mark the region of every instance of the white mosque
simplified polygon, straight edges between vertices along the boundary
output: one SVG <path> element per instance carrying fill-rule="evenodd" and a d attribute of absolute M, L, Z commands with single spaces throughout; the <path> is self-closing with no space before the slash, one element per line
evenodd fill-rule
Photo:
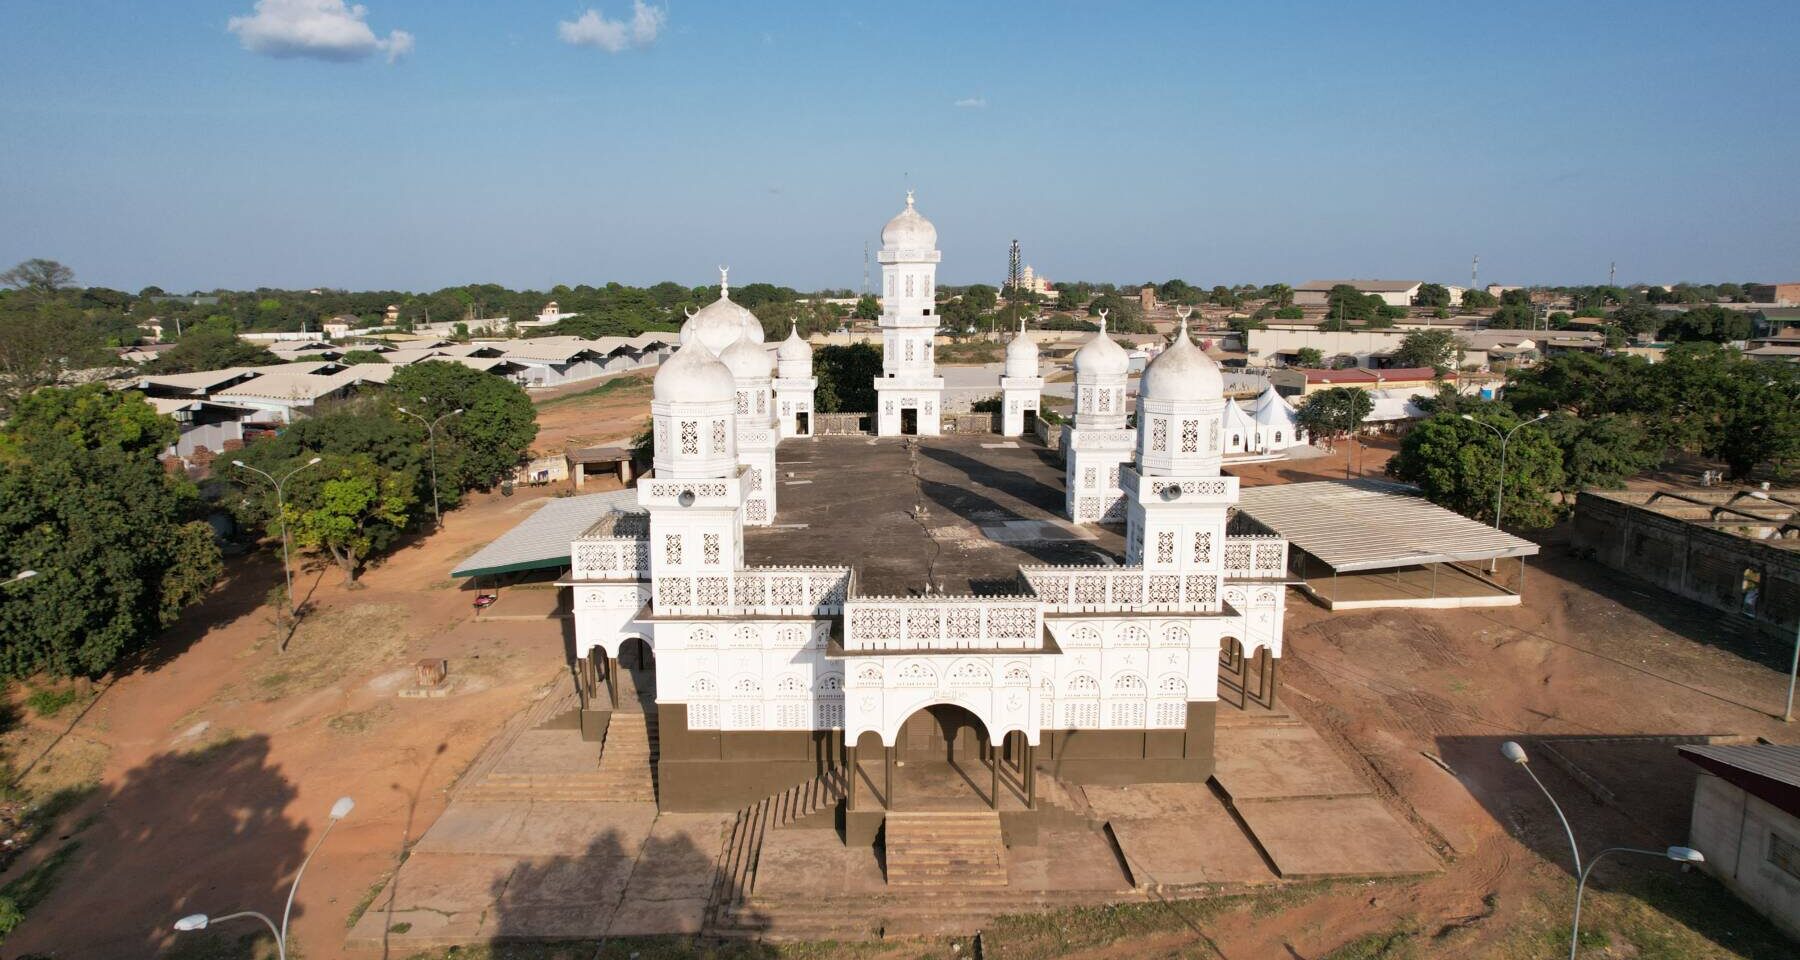
<path fill-rule="evenodd" d="M 1075 519 L 1124 524 L 1124 554 L 1098 566 L 1020 565 L 1011 590 L 980 594 L 865 595 L 858 587 L 856 521 L 845 516 L 841 566 L 753 566 L 745 559 L 744 528 L 777 521 L 776 446 L 811 437 L 812 351 L 793 331 L 770 358 L 758 320 L 732 300 L 723 275 L 718 300 L 688 317 L 677 350 L 653 380 L 654 475 L 637 486 L 638 513 L 612 515 L 573 541 L 571 552 L 576 668 L 616 692 L 583 705 L 595 713 L 622 709 L 616 694 L 621 649 L 655 665 L 653 710 L 660 732 L 658 803 L 670 810 L 733 810 L 834 771 L 856 770 L 843 806 L 846 840 L 871 843 L 894 796 L 895 766 L 911 738 L 928 735 L 959 759 L 991 769 L 998 815 L 1002 764 L 1017 773 L 1026 813 L 1035 810 L 1038 772 L 1076 782 L 1204 781 L 1211 773 L 1221 658 L 1251 657 L 1272 667 L 1281 653 L 1287 546 L 1279 537 L 1227 535 L 1239 481 L 1219 472 L 1232 428 L 1219 367 L 1181 330 L 1142 375 L 1134 427 L 1126 421 L 1127 354 L 1102 330 L 1076 354 L 1076 422 L 1066 432 L 1068 506 Z M 819 438 L 813 459 L 847 456 L 899 434 L 938 435 L 944 389 L 932 359 L 937 232 L 908 193 L 905 209 L 882 230 L 884 369 L 878 379 L 878 438 Z M 1044 385 L 1031 340 L 1020 335 L 1008 346 L 1002 383 L 1004 429 L 1016 435 Z"/>

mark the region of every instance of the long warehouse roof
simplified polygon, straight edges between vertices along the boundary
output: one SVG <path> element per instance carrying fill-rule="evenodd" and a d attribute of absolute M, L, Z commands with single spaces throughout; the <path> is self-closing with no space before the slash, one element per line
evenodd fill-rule
<path fill-rule="evenodd" d="M 560 569 L 570 565 L 572 542 L 604 515 L 614 512 L 634 512 L 638 510 L 635 490 L 628 489 L 564 498 L 550 498 L 531 515 L 463 561 L 451 573 L 451 577 L 467 577 L 544 569 Z"/>
<path fill-rule="evenodd" d="M 1411 487 L 1372 480 L 1353 480 L 1270 485 L 1242 489 L 1237 508 L 1299 548 L 1340 572 L 1374 570 L 1421 564 L 1537 555 L 1538 544 L 1500 531 L 1428 502 Z"/>

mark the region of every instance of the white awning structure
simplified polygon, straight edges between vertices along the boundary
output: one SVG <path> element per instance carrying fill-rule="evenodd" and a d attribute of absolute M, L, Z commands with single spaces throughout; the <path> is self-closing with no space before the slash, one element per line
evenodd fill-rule
<path fill-rule="evenodd" d="M 1337 572 L 1368 571 L 1435 563 L 1468 562 L 1537 555 L 1539 545 L 1474 521 L 1427 501 L 1412 487 L 1366 479 L 1362 480 L 1299 483 L 1243 488 L 1237 509 Z"/>
<path fill-rule="evenodd" d="M 626 489 L 564 498 L 550 498 L 530 516 L 459 564 L 451 573 L 452 577 L 468 577 L 534 570 L 559 570 L 570 565 L 572 542 L 605 515 L 615 512 L 637 512 L 637 490 Z"/>

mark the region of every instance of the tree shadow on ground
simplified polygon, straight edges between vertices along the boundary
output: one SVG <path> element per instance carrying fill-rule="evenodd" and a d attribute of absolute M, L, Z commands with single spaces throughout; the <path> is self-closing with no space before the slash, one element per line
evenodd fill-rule
<path fill-rule="evenodd" d="M 323 828 L 324 810 L 307 825 L 289 818 L 285 811 L 296 798 L 296 788 L 269 760 L 269 740 L 260 735 L 224 741 L 194 751 L 163 753 L 127 773 L 117 789 L 101 789 L 68 816 L 82 819 L 52 844 L 47 841 L 34 853 L 41 861 L 69 851 L 54 885 L 7 943 L 9 955 L 206 957 L 227 960 L 273 955 L 271 936 L 254 921 L 232 921 L 204 932 L 177 934 L 171 928 L 176 919 L 195 912 L 218 916 L 240 910 L 257 910 L 279 919 L 291 876 L 305 855 L 313 830 Z M 139 928 L 122 925 L 112 917 L 154 918 Z M 294 916 L 305 913 L 305 894 L 294 904 Z"/>
<path fill-rule="evenodd" d="M 742 902 L 747 893 L 722 858 L 696 845 L 684 834 L 650 837 L 638 850 L 616 831 L 608 829 L 578 853 L 525 860 L 494 882 L 490 888 L 494 902 L 487 941 L 497 956 L 509 956 L 531 941 L 544 951 L 530 956 L 624 959 L 635 957 L 772 960 L 782 954 L 774 947 L 756 940 L 720 940 L 720 929 L 709 922 L 716 915 L 736 930 L 760 930 L 768 918 Z M 699 891 L 685 881 L 699 871 L 712 881 Z M 650 934 L 637 932 L 678 927 L 694 932 Z M 692 930 L 695 919 L 709 920 L 705 929 Z M 564 944 L 575 952 L 559 953 Z"/>
<path fill-rule="evenodd" d="M 1064 505 L 1064 490 L 1059 486 L 1053 486 L 1029 473 L 980 460 L 945 446 L 920 444 L 920 452 L 923 457 L 958 471 L 972 482 L 998 490 L 1024 503 L 1041 509 L 1053 515 L 1059 515 Z"/>
<path fill-rule="evenodd" d="M 1530 765 L 1566 815 L 1579 844 L 1584 864 L 1603 849 L 1620 845 L 1655 850 L 1687 843 L 1695 769 L 1677 755 L 1678 744 L 1699 739 L 1678 734 L 1664 737 L 1642 735 L 1517 737 L 1532 760 Z M 1686 871 L 1661 858 L 1614 855 L 1593 868 L 1588 890 L 1615 891 L 1629 896 L 1736 955 L 1762 960 L 1793 957 L 1793 945 L 1780 931 L 1709 876 L 1697 870 Z M 1565 873 L 1572 902 L 1575 874 L 1568 838 L 1550 804 L 1525 772 L 1500 755 L 1505 736 L 1444 736 L 1437 739 L 1438 753 L 1476 800 L 1521 844 Z M 1606 925 L 1604 917 L 1584 910 L 1583 936 Z"/>
<path fill-rule="evenodd" d="M 267 551 L 256 551 L 232 560 L 226 567 L 226 573 L 200 603 L 187 607 L 174 624 L 151 642 L 123 658 L 113 669 L 114 676 L 156 672 L 180 657 L 209 633 L 228 628 L 247 618 L 261 620 L 274 630 L 274 613 L 268 602 L 271 592 L 283 586 L 283 576 L 278 553 L 272 557 Z"/>

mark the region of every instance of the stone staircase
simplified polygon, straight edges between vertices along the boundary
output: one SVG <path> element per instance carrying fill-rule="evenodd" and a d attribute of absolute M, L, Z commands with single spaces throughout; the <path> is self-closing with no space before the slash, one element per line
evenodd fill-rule
<path fill-rule="evenodd" d="M 886 816 L 885 837 L 887 880 L 890 887 L 1005 887 L 1007 880 L 1000 815 L 991 811 L 965 812 L 891 812 Z"/>
<path fill-rule="evenodd" d="M 715 883 L 707 913 L 707 927 L 720 935 L 760 932 L 756 928 L 741 929 L 733 917 L 753 890 L 762 846 L 769 830 L 790 825 L 824 810 L 833 810 L 846 794 L 847 781 L 843 770 L 834 769 L 740 810 L 721 848 Z"/>
<path fill-rule="evenodd" d="M 613 802 L 654 802 L 656 798 L 656 766 L 659 756 L 657 715 L 652 712 L 615 711 L 611 716 L 599 760 L 596 782 L 603 795 L 597 799 Z"/>

